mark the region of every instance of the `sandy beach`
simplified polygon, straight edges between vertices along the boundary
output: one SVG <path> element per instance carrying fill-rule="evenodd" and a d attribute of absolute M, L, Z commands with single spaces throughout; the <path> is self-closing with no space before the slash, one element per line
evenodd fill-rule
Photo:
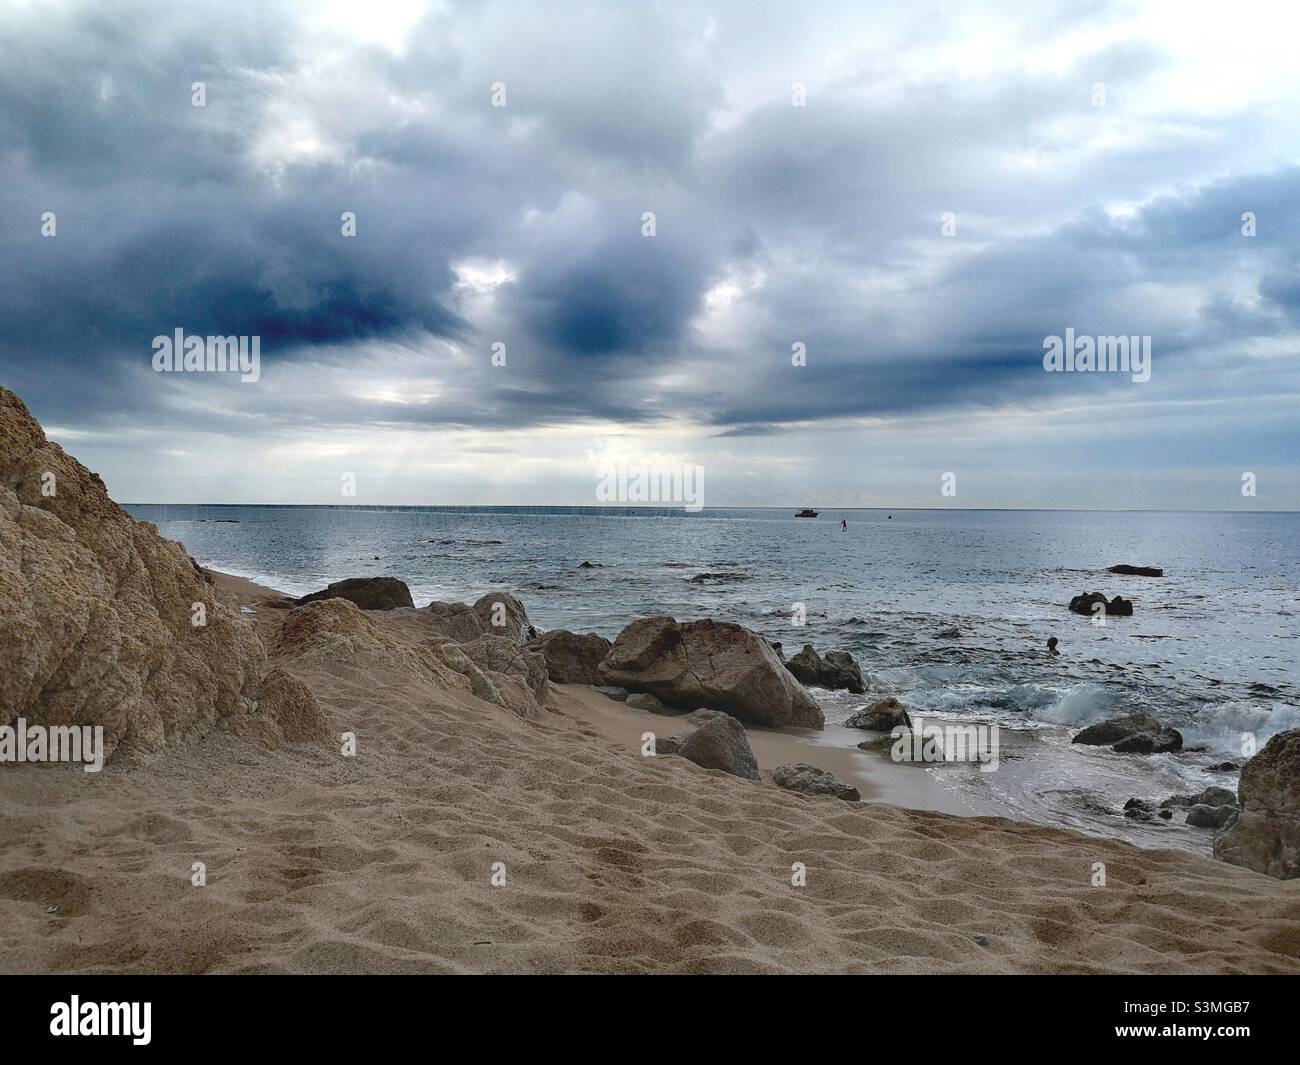
<path fill-rule="evenodd" d="M 533 723 L 463 691 L 443 689 L 384 661 L 387 651 L 358 641 L 350 652 L 295 659 L 293 669 L 325 708 L 332 736 L 355 732 L 358 753 L 342 758 L 335 742 L 275 745 L 222 730 L 145 763 L 111 765 L 96 776 L 64 766 L 0 771 L 0 969 L 19 973 L 498 972 L 1282 973 L 1300 971 L 1300 885 L 1181 852 L 1149 850 L 999 819 L 964 817 L 797 795 L 666 756 L 642 757 L 639 737 L 665 719 L 625 707 L 585 685 L 552 685 L 544 719 Z M 218 577 L 220 590 L 271 646 L 287 612 L 265 606 L 277 594 L 237 578 Z M 399 647 L 408 646 L 418 610 L 366 613 Z M 754 734 L 752 743 L 765 776 L 790 754 L 788 737 Z M 192 886 L 194 862 L 205 863 L 206 887 Z M 791 886 L 796 862 L 806 867 L 806 886 Z M 1092 885 L 1097 862 L 1105 864 L 1106 886 Z M 495 863 L 504 863 L 504 885 L 492 885 Z M 852 766 L 828 759 L 825 767 L 852 774 Z"/>

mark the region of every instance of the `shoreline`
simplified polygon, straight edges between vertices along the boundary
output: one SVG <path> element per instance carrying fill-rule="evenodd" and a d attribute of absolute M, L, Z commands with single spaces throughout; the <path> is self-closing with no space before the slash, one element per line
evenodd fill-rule
<path fill-rule="evenodd" d="M 111 761 L 96 775 L 71 766 L 6 766 L 0 775 L 0 969 L 14 973 L 1300 973 L 1300 881 L 1282 881 L 1186 851 L 1153 849 L 1004 817 L 959 816 L 896 805 L 902 782 L 928 780 L 926 771 L 900 765 L 888 775 L 867 755 L 771 730 L 747 729 L 765 780 L 743 779 L 675 756 L 642 757 L 639 735 L 666 720 L 609 699 L 588 685 L 549 684 L 541 715 L 475 695 L 467 678 L 441 663 L 435 649 L 457 614 L 405 608 L 367 612 L 333 599 L 296 612 L 269 606 L 279 593 L 245 578 L 208 570 L 223 623 L 267 655 L 253 702 L 145 754 Z M 859 783 L 864 802 L 790 792 L 770 783 L 771 769 L 788 760 L 806 760 Z M 186 553 L 163 545 L 178 576 L 197 580 Z M 273 676 L 295 699 L 261 705 Z"/>
<path fill-rule="evenodd" d="M 841 780 L 858 788 L 864 803 L 879 803 L 958 816 L 979 816 L 982 812 L 973 810 L 938 785 L 924 768 L 900 765 L 849 744 L 850 730 L 829 723 L 825 732 L 806 735 L 802 729 L 770 729 L 747 724 L 746 734 L 765 782 L 774 787 L 771 772 L 780 765 L 807 761 L 835 774 Z M 655 714 L 603 696 L 593 685 L 553 685 L 569 697 L 564 711 L 609 740 L 635 749 L 646 730 L 662 735 L 688 730 L 694 726 L 679 712 Z M 241 608 L 285 597 L 285 593 L 250 579 L 204 567 L 214 578 L 219 589 Z M 843 733 L 846 743 L 839 745 L 823 742 L 828 736 Z"/>

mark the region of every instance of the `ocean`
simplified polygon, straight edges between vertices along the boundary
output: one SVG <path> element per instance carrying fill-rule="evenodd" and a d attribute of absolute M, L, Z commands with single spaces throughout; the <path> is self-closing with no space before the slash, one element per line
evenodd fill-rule
<path fill-rule="evenodd" d="M 853 653 L 869 680 L 867 697 L 816 691 L 829 727 L 809 740 L 812 763 L 819 744 L 852 745 L 863 736 L 839 725 L 854 709 L 890 692 L 925 721 L 998 724 L 1002 740 L 1001 766 L 987 774 L 965 764 L 906 769 L 931 775 L 949 810 L 1003 815 L 1156 845 L 1209 851 L 1212 833 L 1178 824 L 1133 822 L 1119 813 L 1127 797 L 1157 799 L 1215 784 L 1235 788 L 1236 774 L 1210 769 L 1300 723 L 1300 514 L 923 510 L 822 510 L 818 518 L 795 518 L 793 509 L 664 509 L 589 507 L 322 507 L 131 505 L 127 510 L 182 543 L 201 564 L 299 595 L 348 576 L 393 575 L 408 582 L 418 607 L 432 600 L 473 600 L 491 589 L 518 595 L 537 627 L 593 631 L 612 639 L 634 618 L 664 612 L 683 620 L 706 616 L 745 624 L 794 654 L 804 645 Z M 1187 753 L 1143 757 L 1069 744 L 1071 733 L 1083 724 L 1142 709 L 1183 731 Z M 1092 590 L 1133 599 L 1133 617 L 1107 617 L 1104 627 L 1067 611 L 1071 596 Z M 1163 579 L 1112 575 L 1105 568 L 1120 563 L 1162 567 Z M 1045 641 L 1059 639 L 1059 655 L 1047 655 Z"/>

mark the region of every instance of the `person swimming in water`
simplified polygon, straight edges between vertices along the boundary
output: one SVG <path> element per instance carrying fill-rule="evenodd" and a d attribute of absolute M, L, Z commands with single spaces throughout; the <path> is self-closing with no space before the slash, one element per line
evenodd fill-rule
<path fill-rule="evenodd" d="M 1058 640 L 1054 635 L 1047 640 L 1047 646 L 1048 654 L 1053 656 L 1058 655 L 1057 646 Z"/>

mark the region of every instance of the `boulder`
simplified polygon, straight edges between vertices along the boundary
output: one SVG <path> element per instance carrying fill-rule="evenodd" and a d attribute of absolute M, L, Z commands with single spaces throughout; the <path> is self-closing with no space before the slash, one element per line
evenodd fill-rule
<path fill-rule="evenodd" d="M 1186 818 L 1186 823 L 1191 826 L 1218 829 L 1231 824 L 1237 819 L 1240 810 L 1234 805 L 1211 806 L 1204 804 L 1196 804 L 1189 808 Z"/>
<path fill-rule="evenodd" d="M 628 707 L 647 711 L 652 713 L 661 714 L 670 712 L 670 708 L 665 705 L 660 699 L 647 693 L 634 693 L 628 695 L 624 701 Z"/>
<path fill-rule="evenodd" d="M 823 659 L 810 644 L 805 644 L 800 652 L 785 663 L 788 670 L 803 684 L 835 690 L 846 690 L 856 694 L 864 693 L 866 689 L 860 668 L 851 655 L 842 651 L 829 651 Z"/>
<path fill-rule="evenodd" d="M 629 694 L 625 688 L 612 686 L 598 686 L 597 691 L 614 701 L 627 701 Z"/>
<path fill-rule="evenodd" d="M 539 634 L 529 620 L 523 604 L 514 596 L 505 592 L 492 592 L 484 595 L 472 605 L 454 602 L 433 602 L 425 609 L 434 619 L 435 628 L 445 637 L 461 642 L 469 641 L 486 634 L 501 636 L 523 645 L 537 638 Z"/>
<path fill-rule="evenodd" d="M 912 724 L 909 714 L 899 701 L 891 696 L 859 709 L 844 722 L 846 727 L 887 733 L 900 726 L 910 729 Z"/>
<path fill-rule="evenodd" d="M 577 634 L 561 628 L 543 634 L 525 645 L 528 650 L 541 654 L 544 658 L 550 679 L 556 683 L 598 684 L 600 679 L 597 668 L 609 651 L 611 642 L 596 634 Z"/>
<path fill-rule="evenodd" d="M 773 780 L 780 787 L 790 790 L 812 795 L 826 795 L 850 801 L 860 801 L 860 795 L 857 789 L 842 782 L 831 773 L 806 763 L 797 763 L 778 767 L 773 773 Z"/>
<path fill-rule="evenodd" d="M 680 624 L 671 617 L 660 616 L 637 620 L 623 629 L 598 671 L 605 682 L 654 695 L 669 705 L 685 709 L 708 705 L 748 723 L 773 727 L 796 726 L 822 729 L 825 723 L 821 709 L 781 663 L 764 639 L 739 625 L 707 619 Z"/>
<path fill-rule="evenodd" d="M 246 617 L 222 603 L 208 577 L 179 544 L 161 538 L 152 525 L 136 521 L 110 498 L 102 480 L 49 440 L 17 395 L 0 386 L 0 724 L 22 717 L 30 725 L 103 726 L 105 756 L 151 755 L 205 733 L 226 718 L 252 711 L 265 663 L 264 647 Z"/>
<path fill-rule="evenodd" d="M 1177 730 L 1164 726 L 1153 716 L 1147 713 L 1140 712 L 1120 716 L 1086 727 L 1073 737 L 1072 743 L 1096 746 L 1108 746 L 1120 753 L 1162 753 L 1182 750 L 1183 738 Z"/>
<path fill-rule="evenodd" d="M 1127 564 L 1118 564 L 1108 568 L 1107 572 L 1119 575 L 1128 575 L 1154 577 L 1164 577 L 1163 570 L 1158 568 L 1138 566 Z"/>
<path fill-rule="evenodd" d="M 297 605 L 334 598 L 344 599 L 366 610 L 388 610 L 404 607 L 414 607 L 408 586 L 401 580 L 391 577 L 359 577 L 350 578 L 329 584 L 324 590 L 300 597 L 295 601 Z"/>
<path fill-rule="evenodd" d="M 1129 616 L 1133 615 L 1133 607 L 1132 602 L 1117 595 L 1109 602 L 1104 594 L 1097 592 L 1075 595 L 1068 606 L 1071 611 L 1086 616 L 1093 616 L 1098 612 L 1096 608 L 1101 605 L 1106 615 Z"/>
<path fill-rule="evenodd" d="M 751 780 L 760 780 L 757 761 L 748 743 L 744 727 L 734 717 L 722 716 L 705 724 L 683 738 L 677 753 L 703 768 L 714 769 Z"/>
<path fill-rule="evenodd" d="M 1214 853 L 1218 859 L 1282 879 L 1300 878 L 1300 729 L 1292 729 L 1275 735 L 1246 763 L 1238 783 L 1241 812 L 1237 822 L 1215 840 Z"/>

